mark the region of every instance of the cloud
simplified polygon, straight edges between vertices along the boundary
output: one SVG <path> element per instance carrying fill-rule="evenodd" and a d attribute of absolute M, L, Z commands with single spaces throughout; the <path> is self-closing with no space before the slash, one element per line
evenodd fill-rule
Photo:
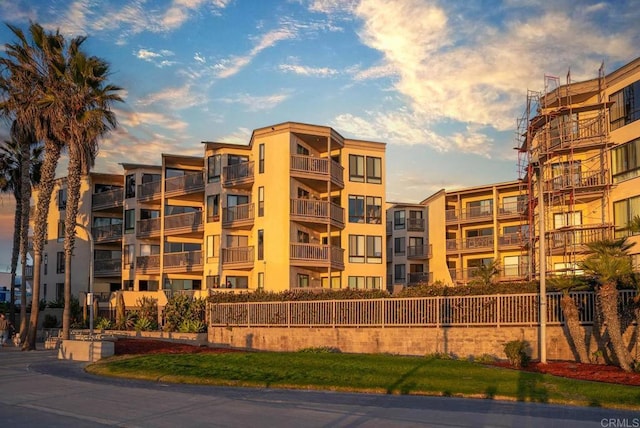
<path fill-rule="evenodd" d="M 279 69 L 283 71 L 306 76 L 326 77 L 338 74 L 337 70 L 325 67 L 317 68 L 292 64 L 280 64 Z"/>
<path fill-rule="evenodd" d="M 158 67 L 162 68 L 163 67 L 172 65 L 176 63 L 176 61 L 170 61 L 165 58 L 174 56 L 174 52 L 167 50 L 160 50 L 158 53 L 148 49 L 141 48 L 136 52 L 134 52 L 135 56 L 139 59 L 152 63 Z"/>
<path fill-rule="evenodd" d="M 142 97 L 137 100 L 136 104 L 140 106 L 149 106 L 155 104 L 160 104 L 164 106 L 168 105 L 175 110 L 180 110 L 204 104 L 208 101 L 205 93 L 194 91 L 191 84 L 186 84 L 180 87 L 170 87 L 154 93 Z"/>
<path fill-rule="evenodd" d="M 248 94 L 240 94 L 233 98 L 222 98 L 218 101 L 231 104 L 238 104 L 245 105 L 248 111 L 253 111 L 270 110 L 284 101 L 290 96 L 284 93 L 280 93 L 264 96 L 252 96 Z"/>
<path fill-rule="evenodd" d="M 252 130 L 244 127 L 239 127 L 235 132 L 226 135 L 222 137 L 218 140 L 219 142 L 230 143 L 234 144 L 247 145 L 249 142 L 252 134 Z"/>

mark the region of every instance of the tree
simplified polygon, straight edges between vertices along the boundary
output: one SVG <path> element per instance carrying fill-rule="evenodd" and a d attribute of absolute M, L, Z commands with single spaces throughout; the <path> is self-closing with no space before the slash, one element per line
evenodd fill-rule
<path fill-rule="evenodd" d="M 71 265 L 75 240 L 81 177 L 87 175 L 93 166 L 98 150 L 98 139 L 117 126 L 116 118 L 110 107 L 114 102 L 123 101 L 119 94 L 121 88 L 106 83 L 109 73 L 109 65 L 98 57 L 89 57 L 80 49 L 86 38 L 79 37 L 71 40 L 67 52 L 64 80 L 58 99 L 51 101 L 60 106 L 57 110 L 59 115 L 54 131 L 59 140 L 65 142 L 68 148 L 69 158 L 67 180 L 67 200 L 65 216 L 65 238 L 64 242 L 65 268 L 63 326 L 63 339 L 69 339 L 71 288 Z"/>
<path fill-rule="evenodd" d="M 590 363 L 590 358 L 587 349 L 584 330 L 579 321 L 579 310 L 573 297 L 568 293 L 579 284 L 574 276 L 557 276 L 550 281 L 558 290 L 562 291 L 562 295 L 560 304 L 564 317 L 566 326 L 570 339 L 573 343 L 578 361 L 582 363 Z"/>
<path fill-rule="evenodd" d="M 40 170 L 42 159 L 42 146 L 38 144 L 31 129 L 22 129 L 15 120 L 11 127 L 11 141 L 5 141 L 0 148 L 0 169 L 2 176 L 0 183 L 0 192 L 11 192 L 16 200 L 16 210 L 14 220 L 14 228 L 11 265 L 10 320 L 15 326 L 15 280 L 19 255 L 21 255 L 23 278 L 21 285 L 21 319 L 20 332 L 26 332 L 26 281 L 24 280 L 27 262 L 28 240 L 28 225 L 29 227 L 31 187 L 39 182 Z"/>
<path fill-rule="evenodd" d="M 471 275 L 471 284 L 478 285 L 482 285 L 487 286 L 493 283 L 494 279 L 500 272 L 499 267 L 499 262 L 494 259 L 491 262 L 486 264 L 484 263 L 477 267 L 473 268 L 474 269 Z"/>
<path fill-rule="evenodd" d="M 593 274 L 598 279 L 598 285 L 596 291 L 596 296 L 608 333 L 614 355 L 622 369 L 626 371 L 631 371 L 632 357 L 625 345 L 623 340 L 620 319 L 617 284 L 617 280 L 632 273 L 632 267 L 628 251 L 633 245 L 626 242 L 626 238 L 613 240 L 607 239 L 587 244 L 590 253 L 581 264 L 587 273 Z"/>

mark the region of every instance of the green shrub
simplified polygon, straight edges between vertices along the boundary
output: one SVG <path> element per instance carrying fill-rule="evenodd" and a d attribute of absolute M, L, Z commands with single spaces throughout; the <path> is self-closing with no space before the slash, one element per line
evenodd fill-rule
<path fill-rule="evenodd" d="M 486 353 L 479 356 L 473 357 L 473 361 L 480 364 L 490 364 L 494 363 L 497 359 L 493 355 L 487 354 Z"/>
<path fill-rule="evenodd" d="M 440 352 L 436 352 L 434 353 L 430 353 L 425 355 L 425 358 L 428 359 L 449 360 L 453 360 L 458 359 L 453 355 L 448 353 Z"/>
<path fill-rule="evenodd" d="M 95 328 L 101 330 L 107 330 L 112 328 L 113 326 L 112 322 L 108 319 L 103 317 L 98 317 L 95 324 Z"/>
<path fill-rule="evenodd" d="M 530 360 L 530 358 L 527 353 L 528 346 L 527 342 L 519 340 L 516 340 L 508 342 L 504 345 L 504 351 L 511 365 L 516 368 L 526 367 Z"/>
<path fill-rule="evenodd" d="M 191 320 L 187 319 L 182 321 L 182 322 L 179 326 L 178 331 L 181 333 L 202 333 L 206 331 L 206 325 L 203 321 L 199 320 Z"/>
<path fill-rule="evenodd" d="M 135 321 L 134 325 L 134 329 L 137 331 L 150 331 L 157 330 L 157 323 L 153 320 L 149 318 L 145 317 L 140 317 Z"/>
<path fill-rule="evenodd" d="M 228 303 L 251 302 L 274 302 L 297 301 L 338 300 L 372 299 L 385 298 L 391 297 L 388 292 L 381 290 L 358 290 L 346 288 L 348 289 L 331 290 L 327 289 L 311 289 L 287 290 L 280 292 L 275 292 L 259 291 L 234 294 L 225 292 L 213 292 L 207 300 L 211 303 Z"/>
<path fill-rule="evenodd" d="M 164 308 L 163 314 L 164 318 L 164 331 L 182 331 L 181 328 L 195 328 L 202 331 L 192 331 L 195 332 L 201 332 L 206 331 L 205 315 L 206 303 L 205 299 L 195 299 L 187 295 L 174 295 L 168 301 Z M 187 327 L 183 327 L 184 322 L 188 322 Z"/>
<path fill-rule="evenodd" d="M 303 353 L 323 354 L 330 353 L 341 353 L 340 349 L 333 347 L 326 346 L 322 346 L 320 347 L 316 347 L 302 348 L 296 352 Z"/>
<path fill-rule="evenodd" d="M 43 328 L 54 328 L 58 327 L 58 321 L 56 315 L 46 314 L 45 315 L 43 322 Z"/>
<path fill-rule="evenodd" d="M 116 330 L 133 330 L 137 317 L 135 313 L 128 312 L 124 314 L 116 321 L 115 326 Z"/>

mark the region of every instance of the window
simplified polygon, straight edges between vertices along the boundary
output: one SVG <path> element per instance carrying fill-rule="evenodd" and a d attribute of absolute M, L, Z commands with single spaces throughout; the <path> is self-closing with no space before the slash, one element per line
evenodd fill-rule
<path fill-rule="evenodd" d="M 354 263 L 365 263 L 365 235 L 349 235 L 349 262 Z"/>
<path fill-rule="evenodd" d="M 367 263 L 382 263 L 382 236 L 367 236 Z"/>
<path fill-rule="evenodd" d="M 527 201 L 527 197 L 523 195 L 517 196 L 508 196 L 502 198 L 502 205 L 500 209 L 500 214 L 513 214 L 520 213 L 524 212 L 526 207 Z"/>
<path fill-rule="evenodd" d="M 257 279 L 258 283 L 257 286 L 258 290 L 263 290 L 264 288 L 264 272 L 258 272 L 258 276 Z"/>
<path fill-rule="evenodd" d="M 206 276 L 206 286 L 208 289 L 215 288 L 219 288 L 220 286 L 220 277 L 217 275 L 213 276 L 209 275 L 210 276 Z"/>
<path fill-rule="evenodd" d="M 632 178 L 640 176 L 640 138 L 616 147 L 612 151 L 612 172 L 613 182 L 616 183 Z"/>
<path fill-rule="evenodd" d="M 394 239 L 394 254 L 397 255 L 406 255 L 405 237 L 397 237 L 395 238 Z"/>
<path fill-rule="evenodd" d="M 297 274 L 297 287 L 302 288 L 308 288 L 309 286 L 309 275 L 307 274 L 299 274 L 301 273 Z"/>
<path fill-rule="evenodd" d="M 467 202 L 466 206 L 467 212 L 467 216 L 470 218 L 482 216 L 487 216 L 493 213 L 492 205 L 493 206 L 493 199 L 486 199 L 484 200 Z"/>
<path fill-rule="evenodd" d="M 215 222 L 220 220 L 219 211 L 220 207 L 219 200 L 219 194 L 214 194 L 216 195 L 211 195 L 207 196 L 207 222 Z"/>
<path fill-rule="evenodd" d="M 159 281 L 157 280 L 139 280 L 138 286 L 138 290 L 141 291 L 158 291 L 159 287 Z"/>
<path fill-rule="evenodd" d="M 65 237 L 65 224 L 64 220 L 59 220 L 58 222 L 57 235 L 57 241 L 59 242 L 63 242 Z"/>
<path fill-rule="evenodd" d="M 135 176 L 134 174 L 130 174 L 126 176 L 125 181 L 125 198 L 134 198 L 136 194 L 136 183 Z"/>
<path fill-rule="evenodd" d="M 613 103 L 610 109 L 610 127 L 611 131 L 622 127 L 639 119 L 640 119 L 640 81 L 636 81 L 630 85 L 611 95 L 609 99 Z"/>
<path fill-rule="evenodd" d="M 366 208 L 367 216 L 366 221 L 367 223 L 380 224 L 382 221 L 382 201 L 381 197 L 366 196 Z"/>
<path fill-rule="evenodd" d="M 579 268 L 579 265 L 575 263 L 566 263 L 560 262 L 562 263 L 554 263 L 554 274 L 558 276 L 573 275 L 584 275 L 584 270 Z"/>
<path fill-rule="evenodd" d="M 636 197 L 614 202 L 613 206 L 614 210 L 614 217 L 615 237 L 618 238 L 629 236 L 631 232 L 628 228 L 630 221 L 636 216 L 640 215 L 640 196 L 636 196 Z"/>
<path fill-rule="evenodd" d="M 56 283 L 56 301 L 60 302 L 64 301 L 64 283 Z"/>
<path fill-rule="evenodd" d="M 381 288 L 381 277 L 367 277 L 366 280 L 366 288 L 369 289 L 376 289 L 380 290 Z"/>
<path fill-rule="evenodd" d="M 552 186 L 554 190 L 561 189 L 568 187 L 581 185 L 581 162 L 577 160 L 572 162 L 561 162 L 552 164 Z"/>
<path fill-rule="evenodd" d="M 349 155 L 349 169 L 350 181 L 359 182 L 364 182 L 365 169 L 364 160 L 364 156 L 358 155 Z"/>
<path fill-rule="evenodd" d="M 202 285 L 200 279 L 178 279 L 166 278 L 162 287 L 166 290 L 200 290 Z"/>
<path fill-rule="evenodd" d="M 265 144 L 263 143 L 259 145 L 259 172 L 260 174 L 264 173 L 265 167 Z"/>
<path fill-rule="evenodd" d="M 382 167 L 381 158 L 375 157 L 371 157 L 367 156 L 366 160 L 367 164 L 367 169 L 366 173 L 367 175 L 367 182 L 369 183 L 380 184 L 382 181 Z"/>
<path fill-rule="evenodd" d="M 520 256 L 504 256 L 503 261 L 502 270 L 503 268 L 503 276 L 508 277 L 516 277 L 520 276 L 524 274 L 524 269 L 521 269 L 522 266 L 520 262 Z"/>
<path fill-rule="evenodd" d="M 260 260 L 264 260 L 264 229 L 259 229 L 258 232 L 257 245 L 258 243 L 257 254 L 257 259 Z"/>
<path fill-rule="evenodd" d="M 217 154 L 218 155 L 213 155 L 208 157 L 207 162 L 207 178 L 209 183 L 216 182 L 220 182 L 220 176 L 222 167 L 221 166 L 221 155 Z"/>
<path fill-rule="evenodd" d="M 354 223 L 364 223 L 365 219 L 365 210 L 364 206 L 365 200 L 364 196 L 356 195 L 349 195 L 349 222 Z"/>
<path fill-rule="evenodd" d="M 296 154 L 299 155 L 309 156 L 310 154 L 309 149 L 299 144 L 297 144 L 296 150 Z"/>
<path fill-rule="evenodd" d="M 135 209 L 127 209 L 129 210 L 125 210 L 125 233 L 133 233 L 135 230 Z"/>
<path fill-rule="evenodd" d="M 48 273 L 48 255 L 49 254 L 45 253 L 43 258 L 44 268 L 44 275 L 47 275 Z"/>
<path fill-rule="evenodd" d="M 406 266 L 403 264 L 398 264 L 394 265 L 394 277 L 396 282 L 404 282 L 406 279 Z"/>
<path fill-rule="evenodd" d="M 207 238 L 206 256 L 208 259 L 211 258 L 219 257 L 220 235 L 208 235 Z"/>
<path fill-rule="evenodd" d="M 260 186 L 258 189 L 258 217 L 263 217 L 264 215 L 264 186 Z"/>
<path fill-rule="evenodd" d="M 140 256 L 144 256 L 143 257 L 152 255 L 156 255 L 160 254 L 160 245 L 144 244 L 140 244 Z"/>
<path fill-rule="evenodd" d="M 226 286 L 227 288 L 242 289 L 248 289 L 248 277 L 246 276 L 227 276 Z"/>
<path fill-rule="evenodd" d="M 67 199 L 67 189 L 66 188 L 58 190 L 58 206 L 59 210 L 64 210 L 66 209 Z"/>
<path fill-rule="evenodd" d="M 131 244 L 124 246 L 124 253 L 123 255 L 125 268 L 129 268 L 133 266 L 134 260 L 134 253 L 135 245 Z"/>
<path fill-rule="evenodd" d="M 140 212 L 140 220 L 143 220 L 159 218 L 159 210 L 141 209 Z M 170 214 L 174 214 L 176 213 L 171 212 L 172 207 L 170 206 L 166 206 L 165 209 L 165 214 L 170 215 Z M 179 207 L 182 208 L 184 207 Z"/>
<path fill-rule="evenodd" d="M 401 229 L 405 229 L 405 224 L 406 214 L 404 210 L 400 211 L 394 211 L 394 229 L 396 230 Z"/>
<path fill-rule="evenodd" d="M 57 252 L 56 267 L 56 273 L 61 274 L 61 273 L 65 273 L 65 259 L 64 252 Z"/>
<path fill-rule="evenodd" d="M 554 213 L 554 229 L 559 229 L 563 227 L 574 226 L 582 225 L 582 215 L 581 211 L 573 211 L 575 212 L 561 213 Z"/>
<path fill-rule="evenodd" d="M 408 256 L 419 257 L 425 256 L 426 254 L 423 237 L 409 237 Z"/>
<path fill-rule="evenodd" d="M 365 287 L 365 277 L 363 276 L 349 276 L 348 279 L 348 287 L 351 289 L 364 289 Z"/>
<path fill-rule="evenodd" d="M 308 243 L 310 242 L 310 238 L 309 233 L 299 230 L 297 232 L 297 242 L 300 243 Z"/>

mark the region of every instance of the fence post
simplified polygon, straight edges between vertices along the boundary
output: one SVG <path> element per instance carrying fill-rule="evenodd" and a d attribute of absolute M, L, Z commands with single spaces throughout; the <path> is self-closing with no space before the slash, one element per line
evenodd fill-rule
<path fill-rule="evenodd" d="M 247 327 L 250 327 L 250 302 L 245 303 L 247 304 Z"/>
<path fill-rule="evenodd" d="M 435 301 L 436 311 L 435 309 L 436 315 L 436 327 L 439 328 L 440 328 L 440 324 L 441 316 L 440 312 L 441 302 L 442 297 L 441 296 L 437 296 Z"/>
<path fill-rule="evenodd" d="M 501 321 L 501 297 L 502 297 L 499 293 L 497 296 L 496 313 L 497 311 L 496 315 L 497 327 L 500 327 Z"/>
<path fill-rule="evenodd" d="M 335 328 L 336 328 L 336 301 L 334 300 L 332 300 L 332 327 Z"/>
<path fill-rule="evenodd" d="M 287 306 L 287 319 L 286 317 L 287 324 L 287 328 L 290 328 L 291 310 L 291 301 L 287 301 L 289 302 L 286 302 Z"/>
<path fill-rule="evenodd" d="M 382 318 L 381 323 L 381 327 L 384 328 L 385 328 L 386 316 L 386 300 L 388 299 L 380 299 L 381 305 L 382 305 L 381 314 Z"/>

